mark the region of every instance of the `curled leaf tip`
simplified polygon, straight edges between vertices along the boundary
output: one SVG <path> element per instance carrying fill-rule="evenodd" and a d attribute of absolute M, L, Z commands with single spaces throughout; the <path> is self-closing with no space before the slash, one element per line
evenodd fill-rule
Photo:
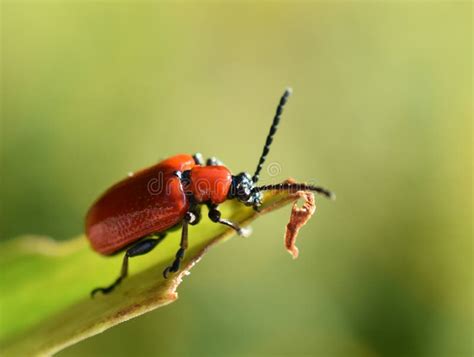
<path fill-rule="evenodd" d="M 304 200 L 303 206 L 299 207 L 297 201 L 293 203 L 290 219 L 286 227 L 285 238 L 285 246 L 288 252 L 292 255 L 293 259 L 295 259 L 298 257 L 299 251 L 295 244 L 298 233 L 301 227 L 303 227 L 313 215 L 316 209 L 314 194 L 311 192 L 306 192 L 300 191 L 296 194 Z"/>

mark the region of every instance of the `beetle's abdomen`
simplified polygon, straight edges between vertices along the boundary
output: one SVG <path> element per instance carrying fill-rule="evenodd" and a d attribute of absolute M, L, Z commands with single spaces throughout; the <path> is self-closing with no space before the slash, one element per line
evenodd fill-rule
<path fill-rule="evenodd" d="M 109 255 L 117 252 L 146 235 L 167 230 L 180 222 L 189 207 L 189 203 L 184 193 L 180 179 L 173 174 L 177 170 L 190 170 L 194 165 L 194 161 L 190 155 L 179 155 L 166 160 L 156 165 L 141 171 L 114 185 L 102 195 L 90 209 L 86 218 L 86 234 L 94 250 L 102 254 Z"/>

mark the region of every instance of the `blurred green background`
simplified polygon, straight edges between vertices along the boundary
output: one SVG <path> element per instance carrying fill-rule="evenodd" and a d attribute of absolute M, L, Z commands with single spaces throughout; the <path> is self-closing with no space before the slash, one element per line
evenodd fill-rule
<path fill-rule="evenodd" d="M 472 3 L 468 2 L 385 2 L 219 3 L 3 2 L 1 17 L 2 40 L 1 199 L 1 240 L 29 232 L 66 239 L 83 232 L 83 217 L 89 205 L 104 189 L 127 173 L 174 154 L 199 152 L 220 157 L 234 172 L 254 169 L 278 99 L 287 84 L 295 88 L 268 161 L 280 170 L 272 177 L 265 169 L 262 182 L 280 181 L 290 176 L 326 185 L 338 194 L 336 203 L 319 199 L 317 216 L 300 232 L 300 258 L 294 262 L 283 248 L 282 238 L 289 208 L 255 221 L 253 236 L 247 240 L 235 239 L 211 251 L 180 288 L 178 302 L 128 322 L 61 352 L 58 356 L 193 355 L 432 356 L 472 356 L 473 309 L 472 242 Z"/>

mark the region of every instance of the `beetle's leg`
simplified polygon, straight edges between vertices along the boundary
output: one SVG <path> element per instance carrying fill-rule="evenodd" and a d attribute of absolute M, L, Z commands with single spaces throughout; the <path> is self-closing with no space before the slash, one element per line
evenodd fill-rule
<path fill-rule="evenodd" d="M 206 160 L 206 166 L 222 166 L 223 164 L 224 163 L 215 157 L 211 157 Z"/>
<path fill-rule="evenodd" d="M 195 153 L 193 156 L 194 161 L 196 165 L 200 165 L 203 166 L 204 164 L 204 159 L 201 153 Z"/>
<path fill-rule="evenodd" d="M 187 249 L 188 245 L 188 225 L 193 224 L 197 221 L 197 217 L 195 213 L 191 210 L 185 214 L 183 219 L 182 228 L 182 234 L 181 238 L 180 247 L 176 254 L 175 259 L 172 264 L 172 265 L 168 267 L 163 271 L 163 275 L 166 280 L 170 272 L 173 273 L 177 272 L 179 269 L 181 261 L 184 259 L 185 250 Z"/>
<path fill-rule="evenodd" d="M 91 297 L 94 297 L 95 294 L 100 291 L 104 294 L 110 293 L 114 288 L 120 284 L 123 279 L 127 277 L 128 273 L 128 259 L 132 257 L 141 255 L 145 254 L 149 252 L 159 243 L 163 240 L 166 234 L 164 233 L 158 236 L 158 238 L 150 238 L 144 239 L 140 241 L 128 249 L 126 251 L 123 260 L 122 265 L 121 272 L 119 276 L 114 283 L 107 287 L 103 287 L 95 288 L 91 293 Z"/>
<path fill-rule="evenodd" d="M 201 205 L 193 204 L 192 204 L 189 210 L 190 213 L 194 215 L 195 216 L 190 218 L 192 218 L 188 223 L 191 225 L 195 225 L 199 223 L 201 219 Z"/>
<path fill-rule="evenodd" d="M 229 220 L 221 218 L 221 212 L 217 209 L 217 205 L 208 205 L 209 211 L 208 215 L 212 222 L 219 223 L 227 226 L 235 230 L 236 231 L 238 235 L 245 237 L 249 236 L 251 232 L 251 228 L 243 228 L 241 227 L 237 224 Z"/>

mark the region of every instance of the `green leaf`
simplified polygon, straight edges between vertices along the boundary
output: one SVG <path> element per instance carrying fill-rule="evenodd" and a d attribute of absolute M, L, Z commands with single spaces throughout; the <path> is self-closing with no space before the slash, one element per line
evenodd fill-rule
<path fill-rule="evenodd" d="M 190 245 L 180 271 L 166 280 L 162 276 L 162 272 L 172 261 L 178 247 L 180 231 L 173 232 L 151 253 L 131 260 L 129 277 L 110 295 L 98 294 L 93 300 L 88 296 L 92 288 L 109 284 L 118 276 L 122 255 L 106 258 L 95 253 L 90 249 L 84 235 L 61 243 L 46 237 L 26 236 L 11 240 L 1 245 L 0 254 L 0 305 L 1 309 L 0 348 L 3 356 L 36 355 L 49 355 L 122 322 L 175 301 L 177 297 L 176 289 L 182 280 L 210 247 L 229 238 L 234 233 L 225 227 L 211 222 L 205 218 L 199 224 L 189 228 Z M 224 217 L 245 225 L 261 214 L 269 212 L 298 199 L 299 194 L 277 193 L 267 193 L 261 213 L 256 213 L 252 209 L 232 201 L 227 202 L 221 206 Z"/>

